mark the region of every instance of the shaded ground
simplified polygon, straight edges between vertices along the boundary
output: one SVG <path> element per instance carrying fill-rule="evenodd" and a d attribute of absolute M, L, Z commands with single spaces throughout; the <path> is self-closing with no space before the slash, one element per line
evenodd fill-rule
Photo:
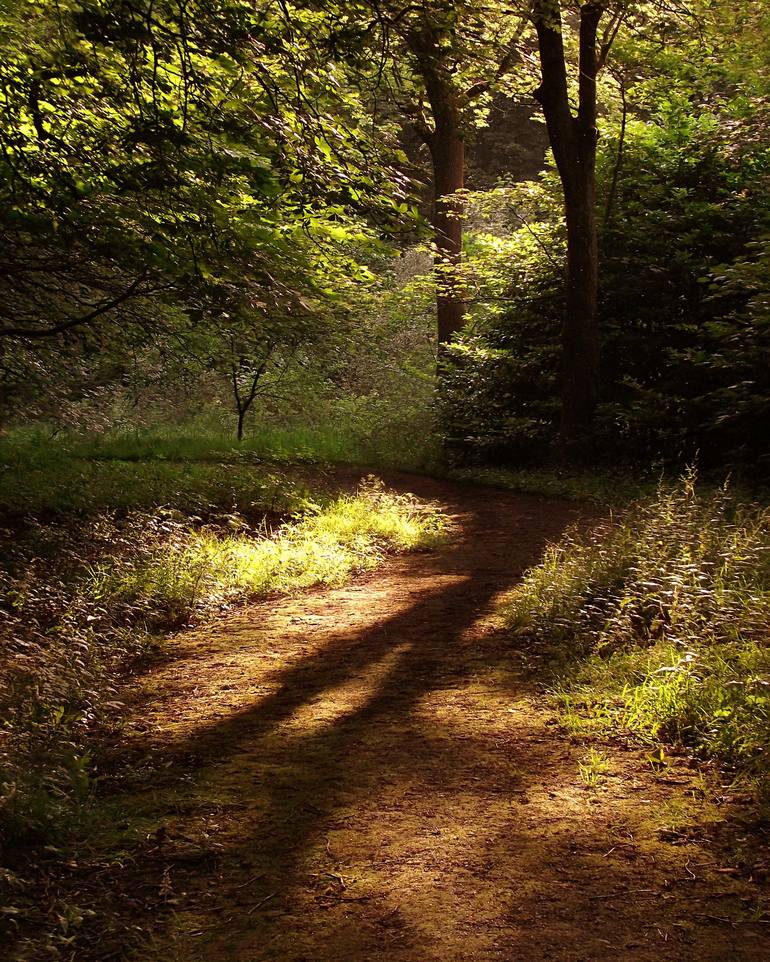
<path fill-rule="evenodd" d="M 527 651 L 514 651 L 493 620 L 495 601 L 578 514 L 575 506 L 411 477 L 389 476 L 388 483 L 441 502 L 457 521 L 457 539 L 436 553 L 405 556 L 343 588 L 257 606 L 208 630 L 181 637 L 179 658 L 159 671 L 132 727 L 133 763 L 151 787 L 126 802 L 146 814 L 151 836 L 124 876 L 126 898 L 141 886 L 165 907 L 149 924 L 150 944 L 139 954 L 142 961 L 215 962 L 539 962 L 543 960 L 757 960 L 770 958 L 770 938 L 756 886 L 733 877 L 718 850 L 678 828 L 683 816 L 693 817 L 692 772 L 673 768 L 658 778 L 639 751 L 619 745 L 609 750 L 610 773 L 596 789 L 584 784 L 577 767 L 587 748 L 568 741 L 532 682 Z"/>

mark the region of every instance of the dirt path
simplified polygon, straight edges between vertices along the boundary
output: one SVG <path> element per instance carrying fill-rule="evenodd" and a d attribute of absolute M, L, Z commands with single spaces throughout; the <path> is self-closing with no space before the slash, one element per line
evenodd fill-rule
<path fill-rule="evenodd" d="M 587 749 L 566 738 L 521 664 L 522 657 L 494 624 L 494 601 L 578 515 L 574 506 L 424 479 L 390 476 L 389 483 L 443 503 L 458 525 L 457 539 L 441 551 L 392 559 L 385 567 L 343 588 L 258 606 L 208 631 L 185 636 L 180 658 L 159 672 L 133 731 L 136 758 L 157 766 L 152 791 L 132 800 L 161 822 L 135 871 L 158 890 L 168 906 L 153 925 L 153 947 L 140 957 L 147 962 L 488 962 L 770 959 L 769 926 L 751 920 L 758 890 L 724 872 L 719 853 L 688 837 L 660 834 L 680 816 L 691 774 L 675 770 L 658 779 L 637 750 L 610 749 L 611 772 L 599 789 L 591 790 L 579 776 L 578 763 Z"/>

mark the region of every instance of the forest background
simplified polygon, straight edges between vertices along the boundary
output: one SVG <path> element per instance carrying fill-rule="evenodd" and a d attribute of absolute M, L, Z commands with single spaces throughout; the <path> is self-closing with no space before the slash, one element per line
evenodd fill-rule
<path fill-rule="evenodd" d="M 457 461 L 541 462 L 559 453 L 561 379 L 574 354 L 562 343 L 567 239 L 562 188 L 535 95 L 541 80 L 535 30 L 516 8 L 483 4 L 424 7 L 209 4 L 72 4 L 24 3 L 10 8 L 3 25 L 3 133 L 2 417 L 6 426 L 117 435 L 164 426 L 196 434 L 245 432 L 264 446 L 298 429 L 361 459 L 427 463 L 442 452 Z M 600 360 L 583 451 L 592 461 L 654 463 L 766 464 L 767 378 L 767 17 L 758 4 L 610 5 L 600 13 L 596 179 Z M 436 391 L 435 295 L 450 307 L 447 374 Z M 564 13 L 569 96 L 582 97 L 575 85 L 579 14 Z"/>

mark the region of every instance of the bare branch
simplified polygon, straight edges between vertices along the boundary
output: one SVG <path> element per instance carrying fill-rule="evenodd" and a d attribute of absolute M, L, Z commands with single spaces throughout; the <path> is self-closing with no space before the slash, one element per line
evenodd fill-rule
<path fill-rule="evenodd" d="M 79 317 L 70 319 L 48 328 L 0 328 L 0 337 L 39 339 L 53 336 L 93 322 L 97 318 L 112 310 L 132 297 L 146 291 L 139 291 L 140 286 L 147 276 L 143 273 L 132 282 L 127 289 L 115 297 L 96 306 L 88 313 Z"/>

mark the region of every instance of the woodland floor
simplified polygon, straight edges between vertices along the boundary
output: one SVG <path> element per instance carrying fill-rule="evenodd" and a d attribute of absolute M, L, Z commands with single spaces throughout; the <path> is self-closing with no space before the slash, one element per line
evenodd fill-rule
<path fill-rule="evenodd" d="M 526 648 L 518 650 L 495 622 L 495 602 L 581 512 L 573 505 L 404 475 L 386 475 L 387 484 L 442 503 L 457 525 L 453 541 L 435 552 L 397 557 L 344 587 L 261 604 L 178 638 L 174 657 L 150 675 L 129 730 L 136 792 L 127 796 L 125 782 L 113 801 L 145 818 L 145 841 L 108 882 L 113 903 L 133 908 L 151 940 L 136 956 L 145 962 L 534 962 L 542 960 L 770 960 L 770 927 L 761 919 L 759 885 L 734 875 L 728 854 L 710 838 L 708 805 L 698 802 L 697 775 L 683 760 L 656 774 L 642 750 L 618 741 L 605 746 L 611 770 L 595 789 L 585 784 L 577 768 L 588 747 L 569 739 L 546 701 Z"/>

